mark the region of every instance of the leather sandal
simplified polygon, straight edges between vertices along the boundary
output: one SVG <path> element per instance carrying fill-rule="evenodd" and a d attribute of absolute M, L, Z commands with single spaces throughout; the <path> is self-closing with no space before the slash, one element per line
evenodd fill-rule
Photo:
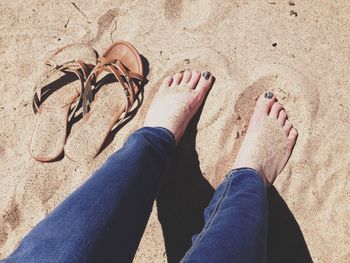
<path fill-rule="evenodd" d="M 72 44 L 64 47 L 58 50 L 45 62 L 46 66 L 46 71 L 40 76 L 34 89 L 34 94 L 32 104 L 37 120 L 36 126 L 31 139 L 30 146 L 30 153 L 33 158 L 42 162 L 47 162 L 56 160 L 63 154 L 64 146 L 67 137 L 68 123 L 73 119 L 82 100 L 90 99 L 83 96 L 83 90 L 85 81 L 95 64 L 97 59 L 96 52 L 89 46 L 82 44 Z"/>
<path fill-rule="evenodd" d="M 136 48 L 126 41 L 116 41 L 108 48 L 102 56 L 98 58 L 98 63 L 87 78 L 84 89 L 83 110 L 86 113 L 81 121 L 72 132 L 65 146 L 65 153 L 68 158 L 74 161 L 89 161 L 98 155 L 107 137 L 111 131 L 119 127 L 129 116 L 138 97 L 144 77 L 141 57 Z M 92 93 L 97 95 L 92 104 L 89 98 L 93 97 Z"/>

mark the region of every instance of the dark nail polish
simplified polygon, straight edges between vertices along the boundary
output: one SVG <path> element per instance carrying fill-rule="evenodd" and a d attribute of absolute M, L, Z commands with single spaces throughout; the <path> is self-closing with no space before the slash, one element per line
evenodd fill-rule
<path fill-rule="evenodd" d="M 202 75 L 207 81 L 209 79 L 211 74 L 209 73 L 211 72 L 204 71 Z"/>
<path fill-rule="evenodd" d="M 265 98 L 270 99 L 273 97 L 273 93 L 271 92 L 266 92 L 264 96 Z"/>

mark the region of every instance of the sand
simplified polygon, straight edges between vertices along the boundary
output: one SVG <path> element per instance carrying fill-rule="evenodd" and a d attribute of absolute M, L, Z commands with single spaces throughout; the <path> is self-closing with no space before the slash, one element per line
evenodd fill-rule
<path fill-rule="evenodd" d="M 201 230 L 203 209 L 208 203 L 214 190 L 232 166 L 255 100 L 264 89 L 272 89 L 287 110 L 300 135 L 291 159 L 269 193 L 270 205 L 268 256 L 271 262 L 350 262 L 350 188 L 348 179 L 350 168 L 350 95 L 350 4 L 347 0 L 331 1 L 244 1 L 182 0 L 120 1 L 113 0 L 95 1 L 64 1 L 15 1 L 3 0 L 0 4 L 0 53 L 1 67 L 0 92 L 0 170 L 0 258 L 4 258 L 16 247 L 23 236 L 97 169 L 109 155 L 121 146 L 129 134 L 141 126 L 150 103 L 163 77 L 175 71 L 187 68 L 207 69 L 216 76 L 216 82 L 208 97 L 200 115 L 190 127 L 178 149 L 174 164 L 169 171 L 172 177 L 162 190 L 135 258 L 135 262 L 156 262 L 177 261 L 190 244 L 190 236 Z M 34 84 L 42 69 L 44 59 L 55 50 L 65 45 L 75 43 L 88 43 L 101 54 L 110 43 L 111 37 L 132 42 L 149 63 L 148 83 L 145 87 L 143 104 L 135 117 L 116 134 L 113 140 L 93 162 L 83 165 L 64 158 L 57 162 L 43 164 L 33 160 L 30 156 L 28 148 L 35 124 L 31 104 Z"/>

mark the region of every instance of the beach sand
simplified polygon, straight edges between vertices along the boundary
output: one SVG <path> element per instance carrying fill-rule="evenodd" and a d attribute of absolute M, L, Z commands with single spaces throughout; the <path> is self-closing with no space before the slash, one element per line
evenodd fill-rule
<path fill-rule="evenodd" d="M 4 258 L 12 252 L 26 234 L 70 193 L 89 178 L 92 172 L 99 168 L 106 158 L 123 144 L 128 135 L 142 125 L 146 112 L 162 78 L 179 70 L 190 68 L 211 71 L 217 79 L 199 116 L 193 122 L 178 149 L 174 164 L 169 171 L 169 181 L 161 192 L 135 258 L 135 262 L 158 262 L 177 261 L 190 245 L 190 237 L 202 228 L 203 212 L 217 186 L 231 168 L 257 97 L 266 89 L 272 90 L 287 110 L 291 121 L 299 131 L 298 141 L 288 164 L 269 193 L 269 229 L 268 252 L 269 262 L 337 262 L 350 262 L 350 256 L 350 150 L 350 4 L 348 0 L 288 1 L 253 0 L 221 1 L 206 0 L 84 1 L 45 1 L 41 0 L 19 1 L 2 0 L 0 4 L 0 59 L 1 63 L 0 96 L 0 258 Z M 67 158 L 51 163 L 40 163 L 32 159 L 28 150 L 35 123 L 31 105 L 35 82 L 43 68 L 43 60 L 60 47 L 74 43 L 88 43 L 101 54 L 111 43 L 111 34 L 113 39 L 122 39 L 132 42 L 149 63 L 148 83 L 144 88 L 144 101 L 136 116 L 116 134 L 113 140 L 99 156 L 88 164 L 74 163 Z"/>

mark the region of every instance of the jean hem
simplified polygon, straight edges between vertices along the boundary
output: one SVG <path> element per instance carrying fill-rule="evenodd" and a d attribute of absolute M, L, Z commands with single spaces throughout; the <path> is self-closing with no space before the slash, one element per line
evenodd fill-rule
<path fill-rule="evenodd" d="M 250 167 L 239 167 L 241 168 L 237 168 L 230 170 L 228 174 L 227 173 L 227 177 L 230 176 L 232 176 L 237 173 L 246 172 L 248 171 L 251 172 L 262 180 L 263 184 L 264 182 L 264 180 L 262 174 L 255 169 Z"/>

